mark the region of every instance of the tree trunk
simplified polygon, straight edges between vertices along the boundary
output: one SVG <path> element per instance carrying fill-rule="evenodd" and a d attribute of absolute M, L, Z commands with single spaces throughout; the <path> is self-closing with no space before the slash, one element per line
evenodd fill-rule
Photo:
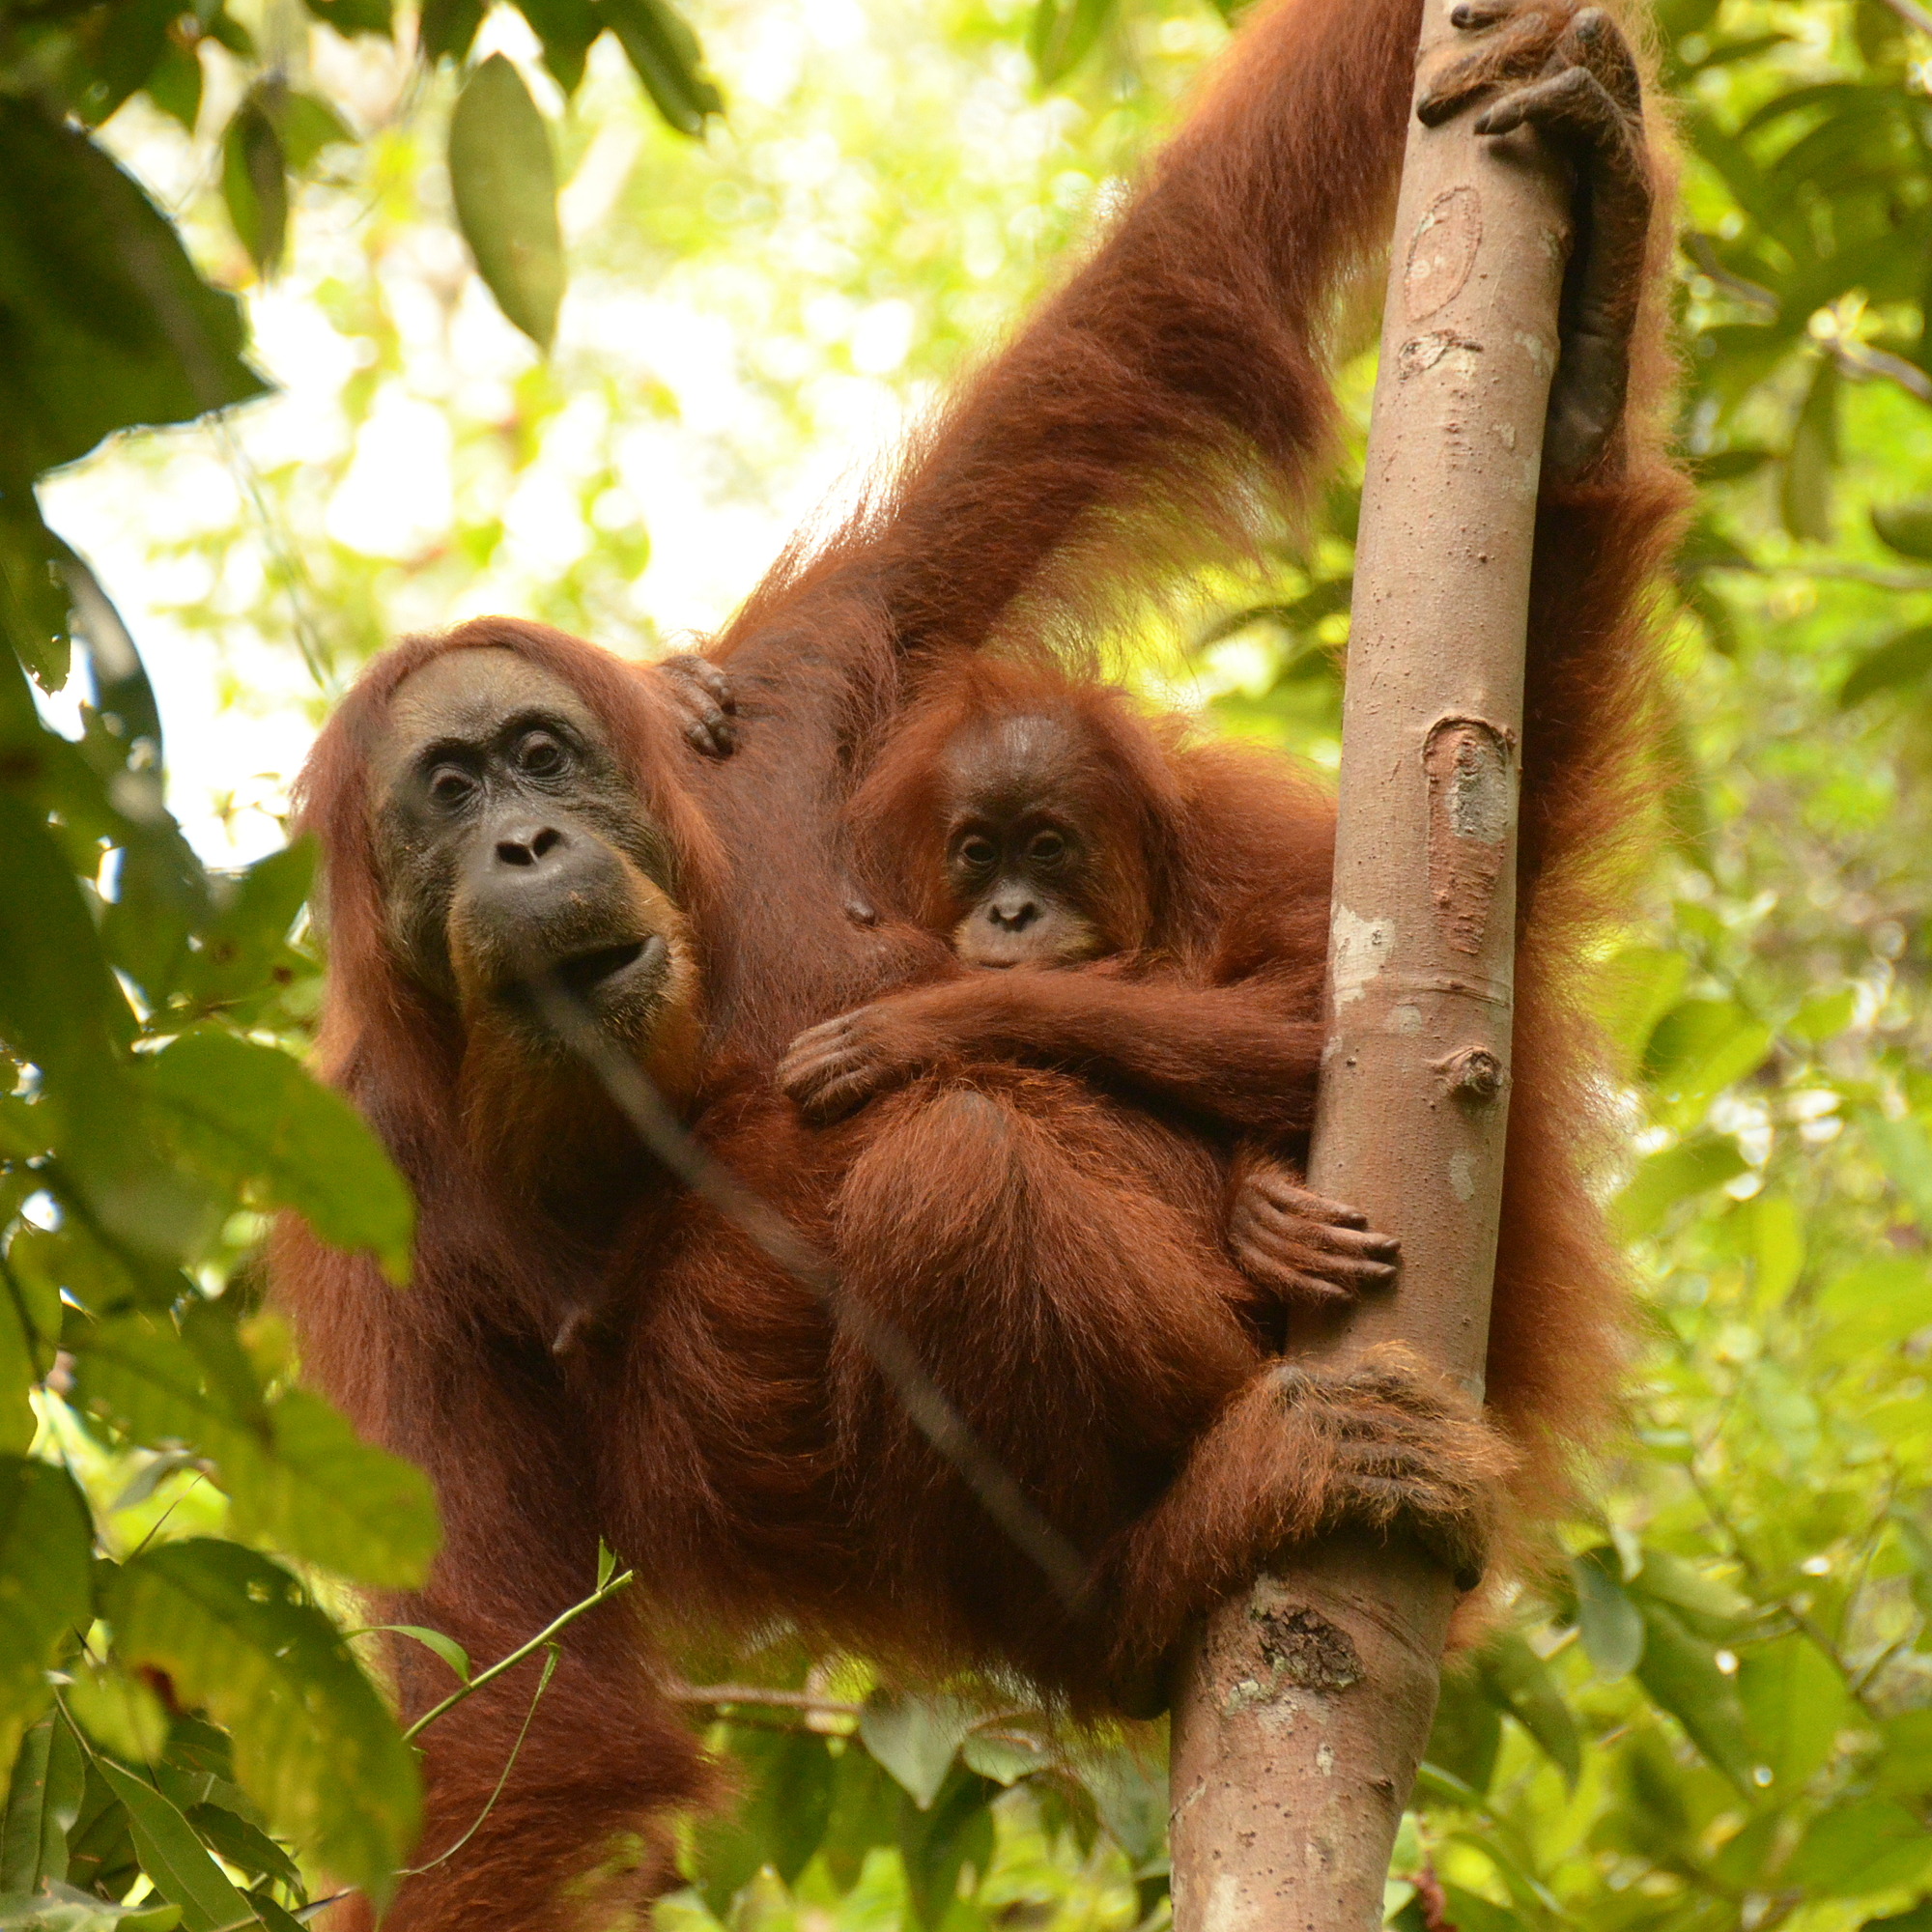
<path fill-rule="evenodd" d="M 1374 1345 L 1396 1339 L 1481 1396 L 1502 1175 L 1512 1019 L 1516 815 L 1524 638 L 1542 439 L 1569 227 L 1568 172 L 1526 130 L 1498 141 L 1474 135 L 1467 113 L 1432 131 L 1411 119 L 1392 252 L 1357 556 L 1329 950 L 1329 1025 L 1309 1184 L 1403 1239 L 1401 1282 L 1392 1294 L 1368 1300 L 1340 1331 L 1311 1340 L 1308 1353 L 1342 1368 Z M 1386 1864 L 1432 1720 L 1453 1586 L 1417 1548 L 1337 1536 L 1215 1611 L 1180 1676 L 1174 1715 L 1172 1848 L 1176 1932 L 1364 1932 L 1380 1924 Z M 1457 39 L 1445 0 L 1429 0 L 1418 71 L 1433 71 Z"/>

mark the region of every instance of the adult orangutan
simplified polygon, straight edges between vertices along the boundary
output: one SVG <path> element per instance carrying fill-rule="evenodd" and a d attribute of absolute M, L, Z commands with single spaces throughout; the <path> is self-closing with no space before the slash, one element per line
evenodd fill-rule
<path fill-rule="evenodd" d="M 890 486 L 825 543 L 781 560 L 716 648 L 736 688 L 745 744 L 723 765 L 692 756 L 661 690 L 555 633 L 496 620 L 403 646 L 375 665 L 327 730 L 304 779 L 302 822 L 321 836 L 331 954 L 322 1062 L 383 1133 L 421 1202 L 414 1286 L 403 1294 L 288 1227 L 275 1264 L 313 1375 L 375 1435 L 426 1464 L 442 1500 L 448 1546 L 411 1614 L 486 1656 L 523 1638 L 589 1587 L 598 1530 L 610 1525 L 668 1603 L 751 1617 L 773 1603 L 903 1655 L 1005 1659 L 1088 1702 L 1107 1689 L 1065 1621 L 1033 1625 L 1037 1597 L 990 1591 L 966 1559 L 989 1547 L 978 1511 L 901 1441 L 856 1501 L 840 1487 L 854 1442 L 899 1427 L 869 1364 L 639 1153 L 623 1122 L 548 1033 L 534 986 L 560 980 L 583 997 L 598 1036 L 697 1112 L 706 1136 L 828 1241 L 876 1228 L 867 1298 L 945 1266 L 926 1239 L 975 1188 L 989 1100 L 1004 1150 L 1037 1128 L 1062 1175 L 1095 1153 L 1094 1214 L 1135 1208 L 1199 1254 L 1195 1159 L 1174 1123 L 1048 1068 L 985 1069 L 968 1094 L 890 1096 L 813 1140 L 761 1082 L 797 1032 L 944 964 L 945 943 L 912 923 L 856 918 L 842 805 L 891 744 L 905 704 L 970 651 L 1061 646 L 1181 557 L 1244 546 L 1257 483 L 1293 501 L 1325 448 L 1330 410 L 1319 349 L 1331 298 L 1389 206 L 1408 106 L 1417 0 L 1294 0 L 1261 16 L 1100 250 L 922 438 Z M 1460 10 L 1478 54 L 1430 111 L 1500 91 L 1483 126 L 1528 119 L 1577 153 L 1580 239 L 1551 409 L 1552 443 L 1589 466 L 1547 499 L 1535 622 L 1552 707 L 1624 688 L 1640 659 L 1631 611 L 1658 554 L 1673 496 L 1645 440 L 1662 377 L 1653 343 L 1634 363 L 1637 412 L 1620 414 L 1652 204 L 1627 74 L 1601 15 L 1552 3 Z M 515 1673 L 426 1732 L 431 1801 L 420 1872 L 405 1885 L 391 1922 L 427 1932 L 484 1918 L 539 1929 L 600 1921 L 668 1882 L 661 1814 L 707 1790 L 693 1741 L 649 1695 L 642 1621 L 619 1604 L 580 1626 L 495 1809 L 459 1854 L 442 1856 L 486 1809 L 521 1725 L 533 1673 Z M 1163 1536 L 1199 1482 L 1241 1503 L 1282 1463 L 1281 1430 L 1337 1411 L 1336 1390 L 1283 1385 L 1201 1264 L 1197 1321 L 1158 1363 L 1180 1432 L 1134 1462 L 1133 1387 L 1108 1385 L 1116 1354 L 1038 1302 L 1024 1339 L 1062 1351 L 1042 1362 L 981 1333 L 993 1371 L 953 1394 L 998 1448 L 1020 1417 L 1060 1403 L 1065 1439 L 1099 1429 L 1101 1493 L 1069 1492 L 1050 1468 L 1036 1499 L 1172 1622 L 1223 1558 L 1188 1570 Z M 1420 1434 L 1477 1430 L 1407 1383 L 1344 1392 L 1353 1422 L 1302 1435 L 1301 1487 L 1321 1492 L 1329 1464 L 1384 1476 L 1383 1516 L 1462 1522 L 1473 1505 L 1412 1453 Z M 1538 714 L 1526 849 L 1577 850 L 1639 715 L 1622 703 L 1590 722 Z M 930 1541 L 939 1594 L 900 1600 L 861 1586 L 896 1574 L 877 1553 L 901 1530 Z M 1538 1226 L 1553 1269 L 1590 1253 L 1591 1223 L 1572 1189 Z M 878 1119 L 901 1105 L 931 1154 L 923 1197 L 902 1191 L 907 1134 L 879 1161 Z M 935 1377 L 961 1356 L 942 1305 L 899 1311 Z M 1546 1351 L 1531 1305 L 1495 1343 L 1499 1380 Z M 1554 1048 L 1561 1021 L 1528 1006 L 1525 1058 Z M 415 1710 L 441 1687 L 403 1657 L 401 1693 Z M 1068 1265 L 1094 1265 L 1090 1221 L 1066 1221 Z M 842 1180 L 838 1204 L 785 1186 L 791 1172 Z M 1006 1265 L 955 1220 L 965 1264 Z M 1277 1489 L 1283 1531 L 1313 1520 Z M 895 1468 L 919 1499 L 895 1519 Z M 1169 1192 L 1122 1193 L 1136 1171 Z"/>

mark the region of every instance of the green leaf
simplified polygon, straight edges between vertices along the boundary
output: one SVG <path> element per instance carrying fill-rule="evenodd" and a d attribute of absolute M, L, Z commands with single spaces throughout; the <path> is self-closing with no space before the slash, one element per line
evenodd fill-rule
<path fill-rule="evenodd" d="M 1820 356 L 1797 417 L 1781 478 L 1780 507 L 1784 526 L 1794 538 L 1824 544 L 1833 538 L 1831 472 L 1838 461 L 1837 407 L 1840 379 L 1836 361 L 1829 355 Z"/>
<path fill-rule="evenodd" d="M 1027 46 L 1041 87 L 1055 87 L 1075 70 L 1093 48 L 1100 33 L 1115 13 L 1116 0 L 1036 0 L 1028 28 Z"/>
<path fill-rule="evenodd" d="M 0 870 L 0 1037 L 58 1083 L 109 1078 L 108 1024 L 125 1022 L 126 1005 L 110 978 L 92 919 L 68 862 L 37 812 L 19 797 L 0 790 L 0 842 L 8 861 Z"/>
<path fill-rule="evenodd" d="M 148 1900 L 136 1908 L 121 1905 L 57 1883 L 40 1894 L 0 1893 L 0 1932 L 171 1932 L 183 1922 L 182 1908 L 172 1903 L 156 1904 Z"/>
<path fill-rule="evenodd" d="M 1880 693 L 1918 684 L 1932 668 L 1932 625 L 1921 625 L 1897 633 L 1856 662 L 1840 686 L 1837 699 L 1840 709 L 1850 709 Z"/>
<path fill-rule="evenodd" d="M 162 1895 L 182 1908 L 182 1923 L 187 1932 L 208 1932 L 248 1923 L 254 1918 L 246 1900 L 203 1847 L 181 1811 L 155 1787 L 109 1760 L 96 1759 L 97 1770 L 128 1810 L 143 1869 Z"/>
<path fill-rule="evenodd" d="M 702 133 L 706 117 L 723 112 L 723 98 L 705 71 L 697 38 L 670 0 L 598 0 L 600 16 L 610 25 L 663 119 L 677 131 L 695 138 Z"/>
<path fill-rule="evenodd" d="M 80 1747 L 64 1720 L 50 1712 L 28 1730 L 14 1762 L 4 1812 L 0 1814 L 0 1892 L 35 1892 L 47 1884 L 64 1882 L 68 1875 L 67 1833 L 79 1815 L 85 1781 L 85 1762 Z"/>
<path fill-rule="evenodd" d="M 1561 1771 L 1567 1783 L 1574 1787 L 1581 1769 L 1581 1745 L 1576 1722 L 1548 1667 L 1519 1633 L 1504 1632 L 1492 1638 L 1482 1649 L 1475 1663 L 1479 1678 L 1494 1702 L 1516 1719 Z"/>
<path fill-rule="evenodd" d="M 605 26 L 590 0 L 518 0 L 519 8 L 543 45 L 545 64 L 567 97 L 574 94 L 582 77 L 588 48 Z"/>
<path fill-rule="evenodd" d="M 1165 1770 L 1123 1748 L 1082 1758 L 1073 1766 L 1081 1783 L 1092 1796 L 1100 1821 L 1133 1864 L 1141 1867 L 1156 1858 L 1165 1848 L 1169 1800 Z M 971 1765 L 971 1738 L 965 1755 Z"/>
<path fill-rule="evenodd" d="M 274 124 L 289 177 L 304 176 L 319 154 L 328 146 L 353 142 L 355 137 L 327 102 L 309 93 L 278 88 L 264 100 Z"/>
<path fill-rule="evenodd" d="M 278 265 L 285 244 L 289 206 L 286 166 L 280 138 L 273 122 L 259 97 L 251 92 L 237 108 L 222 137 L 222 191 L 235 230 L 258 270 L 265 277 Z"/>
<path fill-rule="evenodd" d="M 1681 952 L 1646 947 L 1632 947 L 1620 952 L 1602 975 L 1605 993 L 1602 1009 L 1605 1030 L 1620 1051 L 1625 1067 L 1635 1068 L 1662 1016 L 1679 1001 L 1690 971 L 1690 959 Z"/>
<path fill-rule="evenodd" d="M 481 24 L 484 11 L 482 0 L 425 0 L 418 26 L 418 41 L 424 56 L 433 63 L 440 57 L 447 56 L 459 61 L 466 57 Z"/>
<path fill-rule="evenodd" d="M 448 147 L 449 173 L 459 224 L 480 273 L 505 317 L 547 353 L 553 340 L 566 274 L 557 217 L 555 170 L 549 132 L 513 63 L 497 53 L 481 64 L 465 83 L 451 119 Z"/>
<path fill-rule="evenodd" d="M 873 1758 L 854 1741 L 847 1741 L 836 1763 L 832 1812 L 820 1850 L 822 1867 L 840 1895 L 851 1890 L 863 1874 L 867 1854 L 874 1847 L 895 1844 L 900 1790 Z"/>
<path fill-rule="evenodd" d="M 1863 1921 L 1863 1932 L 1932 1932 L 1932 1898 L 1920 1902 L 1902 1913 Z"/>
<path fill-rule="evenodd" d="M 14 1264 L 11 1256 L 0 1260 L 0 1454 L 23 1455 L 32 1442 L 38 1426 L 29 1392 L 54 1364 L 63 1318 L 56 1285 Z"/>
<path fill-rule="evenodd" d="M 421 1471 L 356 1436 L 352 1427 L 318 1395 L 299 1388 L 289 1390 L 268 1407 L 242 1405 L 211 1378 L 202 1361 L 166 1320 L 130 1314 L 88 1329 L 77 1348 L 74 1399 L 86 1409 L 122 1421 L 141 1444 L 183 1441 L 213 1461 L 220 1486 L 232 1496 L 237 1530 L 357 1581 L 390 1587 L 419 1583 L 440 1536 L 431 1493 Z"/>
<path fill-rule="evenodd" d="M 960 1748 L 961 1760 L 972 1770 L 1006 1786 L 1053 1765 L 1058 1759 L 1044 1739 L 1003 1722 L 989 1728 L 975 1730 L 966 1737 Z"/>
<path fill-rule="evenodd" d="M 52 122 L 17 95 L 0 96 L 0 332 L 9 346 L 0 359 L 0 419 L 8 423 L 7 468 L 23 476 L 74 461 L 114 431 L 131 425 L 182 421 L 266 392 L 266 384 L 240 359 L 244 330 L 238 302 L 205 284 L 194 271 L 172 227 L 128 175 L 79 132 Z"/>
<path fill-rule="evenodd" d="M 1638 1680 L 1660 1707 L 1678 1719 L 1697 1750 L 1743 1792 L 1754 1792 L 1752 1754 L 1746 1735 L 1743 1710 L 1734 1682 L 1718 1667 L 1712 1644 L 1690 1634 L 1678 1615 L 1662 1602 L 1639 1600 L 1647 1630 L 1644 1653 L 1635 1669 Z"/>
<path fill-rule="evenodd" d="M 1640 1569 L 1629 1584 L 1634 1594 L 1665 1604 L 1693 1630 L 1718 1638 L 1728 1634 L 1732 1627 L 1752 1609 L 1749 1601 L 1728 1585 L 1709 1576 L 1668 1550 L 1646 1544 Z"/>
<path fill-rule="evenodd" d="M 733 1817 L 701 1821 L 696 1834 L 702 1895 L 716 1918 L 728 1920 L 736 1894 L 767 1863 L 787 1886 L 793 1883 L 820 1847 L 832 1812 L 836 1769 L 825 1736 L 801 1728 L 771 1730 L 733 1727 L 731 1751 L 752 1781 L 752 1788 Z"/>
<path fill-rule="evenodd" d="M 866 1747 L 909 1795 L 920 1810 L 929 1808 L 944 1783 L 957 1748 L 983 1714 L 963 1700 L 945 1696 L 926 1697 L 876 1690 L 867 1699 L 861 1716 L 859 1735 Z"/>
<path fill-rule="evenodd" d="M 1839 1034 L 1851 1023 L 1857 1009 L 1856 989 L 1846 987 L 1834 993 L 1815 996 L 1804 1001 L 1783 1025 L 1784 1033 L 1814 1042 L 1822 1042 Z"/>
<path fill-rule="evenodd" d="M 1833 1756 L 1839 1731 L 1860 1726 L 1860 1715 L 1835 1665 L 1808 1638 L 1795 1634 L 1769 1644 L 1750 1646 L 1741 1656 L 1737 1682 L 1752 1747 L 1773 1776 L 1772 1797 L 1781 1803 L 1797 1793 Z"/>
<path fill-rule="evenodd" d="M 1860 1122 L 1867 1140 L 1920 1229 L 1932 1232 L 1932 1137 L 1921 1121 L 1910 1115 L 1892 1120 L 1873 1109 L 1861 1113 Z"/>
<path fill-rule="evenodd" d="M 1606 1680 L 1618 1680 L 1635 1668 L 1643 1654 L 1645 1631 L 1642 1615 L 1622 1585 L 1618 1556 L 1611 1547 L 1603 1546 L 1572 1560 L 1570 1567 L 1577 1594 L 1577 1619 L 1580 1641 L 1597 1674 Z"/>
<path fill-rule="evenodd" d="M 1626 1238 L 1655 1234 L 1671 1208 L 1679 1203 L 1721 1185 L 1750 1169 L 1734 1141 L 1727 1137 L 1702 1135 L 1645 1157 L 1613 1206 L 1613 1220 Z"/>
<path fill-rule="evenodd" d="M 1781 1876 L 1783 1881 L 1829 1896 L 1855 1897 L 1913 1883 L 1932 1864 L 1932 1835 L 1908 1809 L 1892 1802 L 1873 1799 L 1854 1802 L 1824 1813 L 1813 1822 Z"/>
<path fill-rule="evenodd" d="M 359 35 L 390 36 L 393 30 L 393 0 L 305 0 L 308 12 L 346 37 Z"/>
<path fill-rule="evenodd" d="M 158 1758 L 167 1742 L 169 1719 L 153 1689 L 111 1662 L 101 1668 L 77 1660 L 62 1699 L 65 1710 L 83 1735 L 115 1756 L 143 1764 Z"/>
<path fill-rule="evenodd" d="M 326 1867 L 384 1903 L 415 1834 L 420 1799 L 416 1763 L 381 1698 L 347 1651 L 335 1627 L 306 1600 L 297 1580 L 268 1559 L 231 1544 L 197 1539 L 147 1548 L 125 1565 L 104 1606 L 125 1661 L 163 1668 L 183 1700 L 202 1705 L 234 1734 L 236 1778 L 276 1834 L 306 1846 Z"/>
<path fill-rule="evenodd" d="M 1845 1360 L 1873 1350 L 1888 1348 L 1932 1324 L 1932 1270 L 1922 1259 L 1898 1257 L 1868 1262 L 1834 1278 L 1817 1296 L 1816 1306 L 1833 1353 Z"/>
<path fill-rule="evenodd" d="M 1437 1776 L 1447 1775 L 1467 1790 L 1475 1804 L 1490 1788 L 1501 1746 L 1501 1717 L 1495 1703 L 1487 1694 L 1472 1667 L 1444 1669 L 1431 1735 L 1424 1753 L 1427 1765 Z"/>
<path fill-rule="evenodd" d="M 930 1932 L 939 1927 L 954 1898 L 961 1869 L 969 1861 L 982 1876 L 991 1860 L 994 1833 L 989 1804 L 1002 1787 L 963 1768 L 953 1769 L 928 1808 L 920 1806 L 908 1793 L 900 1800 L 899 1849 L 917 1924 Z"/>
<path fill-rule="evenodd" d="M 446 1664 L 461 1683 L 469 1683 L 471 1663 L 465 1649 L 444 1634 L 420 1626 L 405 1624 L 372 1626 L 369 1633 L 355 1633 L 360 1634 L 377 1632 L 403 1634 L 428 1648 Z"/>
<path fill-rule="evenodd" d="M 1895 552 L 1912 558 L 1932 560 L 1932 500 L 1920 499 L 1890 506 L 1874 506 L 1870 512 L 1871 525 L 1879 539 Z"/>
<path fill-rule="evenodd" d="M 270 1412 L 273 1435 L 271 1461 L 239 1478 L 233 1490 L 236 1528 L 355 1581 L 385 1588 L 419 1585 L 440 1542 L 440 1528 L 429 1481 L 414 1465 L 360 1438 L 347 1419 L 312 1391 L 297 1388 L 282 1394 Z"/>
<path fill-rule="evenodd" d="M 298 1890 L 302 1876 L 291 1856 L 254 1824 L 222 1805 L 203 1802 L 186 1808 L 187 1821 L 205 1844 L 231 1866 L 261 1879 L 272 1879 Z"/>
<path fill-rule="evenodd" d="M 21 1738 L 52 1701 L 46 1673 L 88 1627 L 92 1617 L 91 1522 L 85 1499 L 65 1468 L 11 1456 L 0 1460 L 0 1763 L 11 1767 Z"/>
<path fill-rule="evenodd" d="M 152 1060 L 147 1075 L 149 1091 L 166 1105 L 181 1129 L 185 1150 L 222 1181 L 259 1186 L 265 1203 L 299 1212 L 323 1241 L 344 1249 L 371 1249 L 392 1280 L 406 1280 L 413 1222 L 413 1208 L 405 1184 L 362 1120 L 344 1098 L 314 1081 L 291 1055 L 209 1025 L 186 1032 Z"/>
<path fill-rule="evenodd" d="M 1662 1093 L 1690 1100 L 1703 1099 L 1752 1071 L 1762 1061 L 1772 1041 L 1772 1031 L 1730 1001 L 1697 999 L 1683 1001 L 1657 1022 L 1643 1055 L 1643 1076 Z"/>
<path fill-rule="evenodd" d="M 201 928 L 199 949 L 187 959 L 180 983 L 197 1005 L 213 1006 L 235 1001 L 257 991 L 278 975 L 282 982 L 313 969 L 286 945 L 289 932 L 310 893 L 316 853 L 313 839 L 305 838 L 263 858 L 239 876 L 213 879 L 213 912 Z"/>

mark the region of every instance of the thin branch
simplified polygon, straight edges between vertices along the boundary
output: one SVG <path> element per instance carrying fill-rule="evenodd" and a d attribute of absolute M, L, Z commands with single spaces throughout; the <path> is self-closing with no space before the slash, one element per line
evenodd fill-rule
<path fill-rule="evenodd" d="M 469 1829 L 442 1853 L 423 1866 L 403 1868 L 399 1876 L 420 1876 L 446 1862 L 474 1837 L 496 1806 L 520 1753 L 539 1703 L 551 1681 L 560 1658 L 560 1648 L 553 1642 L 548 1648 L 544 1666 L 516 1739 L 489 1799 Z"/>
<path fill-rule="evenodd" d="M 427 1726 L 552 1641 L 555 1634 L 590 1609 L 621 1591 L 634 1580 L 635 1572 L 627 1569 L 600 1584 L 592 1594 L 564 1611 L 542 1631 L 497 1662 L 464 1684 L 403 1730 L 404 1741 L 412 1741 Z"/>
<path fill-rule="evenodd" d="M 672 1681 L 659 1687 L 669 1702 L 716 1706 L 739 1704 L 796 1710 L 857 1719 L 863 1714 L 863 1704 L 822 1697 L 810 1692 L 728 1684 L 694 1686 Z"/>
<path fill-rule="evenodd" d="M 901 1329 L 846 1293 L 830 1261 L 781 1213 L 710 1155 L 677 1120 L 649 1077 L 601 1034 L 583 1002 L 554 977 L 531 984 L 532 995 L 546 1022 L 563 1044 L 582 1058 L 655 1156 L 820 1301 L 838 1325 L 857 1341 L 892 1388 L 911 1421 L 962 1478 L 997 1525 L 1036 1563 L 1069 1610 L 1083 1610 L 1091 1589 L 1088 1569 L 1078 1550 L 1040 1514 L 1007 1468 L 985 1449 L 965 1420 L 927 1374 Z"/>
<path fill-rule="evenodd" d="M 1882 0 L 1884 4 L 1903 22 L 1920 32 L 1932 35 L 1932 12 L 1918 4 L 1918 0 Z"/>

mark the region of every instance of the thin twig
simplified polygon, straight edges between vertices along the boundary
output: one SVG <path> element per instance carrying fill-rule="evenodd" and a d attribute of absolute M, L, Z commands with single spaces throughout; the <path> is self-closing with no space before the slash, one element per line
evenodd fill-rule
<path fill-rule="evenodd" d="M 635 1572 L 627 1569 L 600 1584 L 592 1594 L 564 1611 L 542 1631 L 497 1662 L 464 1684 L 403 1730 L 404 1741 L 412 1741 L 427 1726 L 550 1642 L 556 1634 L 586 1612 L 628 1586 L 635 1578 Z"/>
<path fill-rule="evenodd" d="M 1882 0 L 1884 4 L 1902 21 L 1920 32 L 1932 35 L 1932 12 L 1918 4 L 1916 0 Z"/>
<path fill-rule="evenodd" d="M 892 1388 L 914 1425 L 967 1484 L 994 1522 L 1037 1564 L 1069 1610 L 1084 1609 L 1091 1586 L 1087 1566 L 1074 1547 L 1037 1511 L 1012 1476 L 982 1445 L 959 1412 L 927 1375 L 908 1338 L 896 1326 L 845 1293 L 829 1260 L 781 1213 L 709 1154 L 683 1127 L 647 1075 L 604 1037 L 581 1001 L 553 977 L 530 984 L 536 1006 L 560 1041 L 582 1059 L 656 1157 L 819 1300 L 838 1325 L 860 1345 Z"/>
<path fill-rule="evenodd" d="M 740 1704 L 797 1710 L 856 1719 L 863 1715 L 863 1704 L 823 1697 L 808 1691 L 790 1690 L 728 1684 L 694 1686 L 672 1681 L 660 1686 L 663 1693 L 669 1702 L 719 1706 Z"/>
<path fill-rule="evenodd" d="M 420 1876 L 446 1862 L 474 1837 L 496 1806 L 519 1755 L 540 1701 L 554 1675 L 561 1655 L 559 1645 L 549 1645 L 544 1666 L 516 1739 L 490 1798 L 469 1828 L 441 1854 L 422 1866 L 402 1868 L 398 1876 Z"/>

